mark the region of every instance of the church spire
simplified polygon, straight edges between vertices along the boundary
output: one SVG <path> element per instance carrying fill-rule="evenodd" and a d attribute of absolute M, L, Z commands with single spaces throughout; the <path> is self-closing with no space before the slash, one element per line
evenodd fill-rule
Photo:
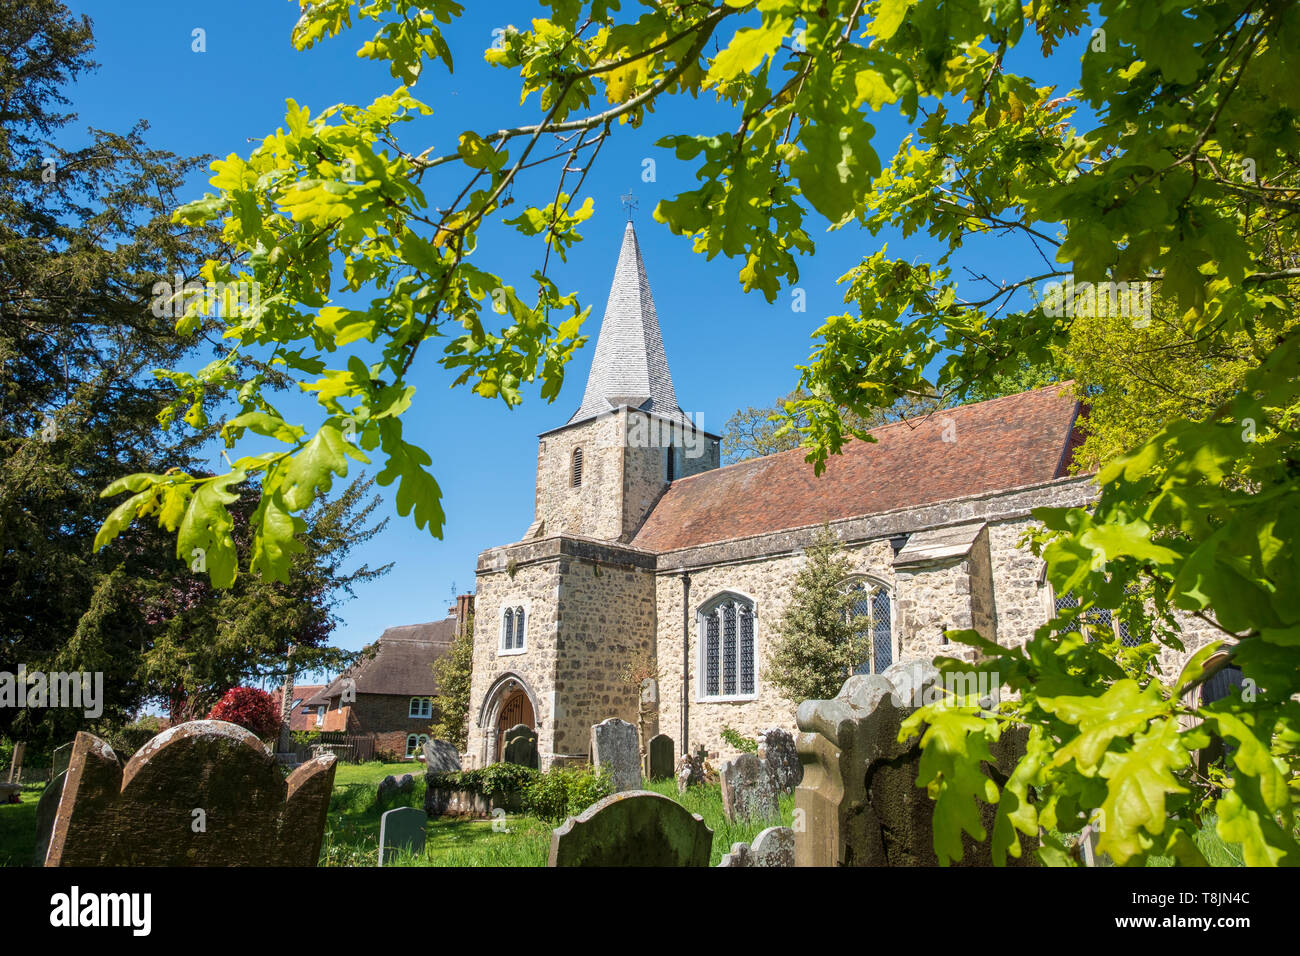
<path fill-rule="evenodd" d="M 595 417 L 621 404 L 673 419 L 681 420 L 685 416 L 678 406 L 664 348 L 656 311 L 633 224 L 628 220 L 582 404 L 568 424 Z"/>

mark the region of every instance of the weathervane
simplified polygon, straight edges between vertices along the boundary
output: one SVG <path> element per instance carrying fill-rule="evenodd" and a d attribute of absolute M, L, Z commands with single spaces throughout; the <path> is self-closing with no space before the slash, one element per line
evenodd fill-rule
<path fill-rule="evenodd" d="M 621 201 L 628 212 L 628 220 L 631 221 L 633 211 L 637 209 L 638 202 L 632 190 L 630 188 L 628 193 L 621 196 Z"/>

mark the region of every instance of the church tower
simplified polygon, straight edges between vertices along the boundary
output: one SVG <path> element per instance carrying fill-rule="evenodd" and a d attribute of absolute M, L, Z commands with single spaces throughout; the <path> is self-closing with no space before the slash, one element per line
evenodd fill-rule
<path fill-rule="evenodd" d="M 615 542 L 629 542 L 671 481 L 720 466 L 720 438 L 702 430 L 699 416 L 692 418 L 678 404 L 655 307 L 633 223 L 628 220 L 582 403 L 566 424 L 539 436 L 535 518 L 523 539 L 573 535 Z"/>

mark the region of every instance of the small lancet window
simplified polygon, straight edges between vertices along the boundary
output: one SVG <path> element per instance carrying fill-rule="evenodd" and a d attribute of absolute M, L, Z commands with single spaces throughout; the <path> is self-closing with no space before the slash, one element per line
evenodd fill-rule
<path fill-rule="evenodd" d="M 583 452 L 581 446 L 573 450 L 572 458 L 571 477 L 571 483 L 572 487 L 580 487 L 582 483 L 583 471 Z"/>

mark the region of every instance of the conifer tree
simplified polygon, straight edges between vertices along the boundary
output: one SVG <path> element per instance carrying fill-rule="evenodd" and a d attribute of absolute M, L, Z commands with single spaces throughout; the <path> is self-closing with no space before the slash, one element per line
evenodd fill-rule
<path fill-rule="evenodd" d="M 835 697 L 845 680 L 866 657 L 868 636 L 858 623 L 854 608 L 857 598 L 844 584 L 852 572 L 852 566 L 843 548 L 829 526 L 824 526 L 805 552 L 805 563 L 795 577 L 790 601 L 778 625 L 778 634 L 764 678 L 778 688 L 783 697 L 794 702 Z"/>

